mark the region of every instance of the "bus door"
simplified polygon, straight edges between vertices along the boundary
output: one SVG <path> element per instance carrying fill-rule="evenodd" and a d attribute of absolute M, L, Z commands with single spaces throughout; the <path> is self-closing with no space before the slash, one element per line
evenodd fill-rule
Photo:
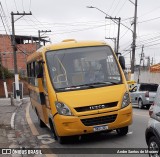
<path fill-rule="evenodd" d="M 50 107 L 48 94 L 48 90 L 46 80 L 46 75 L 45 71 L 44 64 L 42 64 L 43 68 L 42 66 L 43 70 L 42 84 L 43 90 L 43 94 L 44 102 L 43 100 L 44 105 L 42 105 L 43 112 L 44 116 L 44 121 L 47 125 L 48 123 L 48 115 L 50 112 L 51 108 Z"/>

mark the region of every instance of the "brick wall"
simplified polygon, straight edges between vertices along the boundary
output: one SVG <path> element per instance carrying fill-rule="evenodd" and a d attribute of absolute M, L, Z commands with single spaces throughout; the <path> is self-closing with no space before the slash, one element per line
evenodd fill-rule
<path fill-rule="evenodd" d="M 9 37 L 10 36 L 4 35 L 0 35 L 0 52 L 2 55 L 1 54 L 2 60 L 2 65 L 8 69 L 8 70 L 13 71 L 14 71 L 14 66 L 13 53 L 11 41 Z M 22 52 L 28 53 L 26 54 L 30 54 L 34 52 L 37 48 L 37 44 L 35 43 L 28 43 L 26 44 L 17 44 L 18 49 L 17 50 L 17 66 L 19 71 L 24 70 L 26 70 L 26 61 L 27 55 L 26 55 Z M 23 51 L 20 51 L 21 50 Z"/>

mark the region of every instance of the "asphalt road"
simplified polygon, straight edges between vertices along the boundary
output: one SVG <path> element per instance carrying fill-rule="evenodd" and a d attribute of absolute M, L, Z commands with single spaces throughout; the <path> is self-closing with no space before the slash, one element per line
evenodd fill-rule
<path fill-rule="evenodd" d="M 105 148 L 101 150 L 103 151 L 107 148 L 138 148 L 146 148 L 147 150 L 147 146 L 145 140 L 145 131 L 149 117 L 147 109 L 139 109 L 135 107 L 133 107 L 133 123 L 130 127 L 129 129 L 129 133 L 125 136 L 121 137 L 117 135 L 115 131 L 113 131 L 109 133 L 104 133 L 94 134 L 82 136 L 80 140 L 77 140 L 73 139 L 68 142 L 67 143 L 62 145 L 60 144 L 52 138 L 52 134 L 50 130 L 46 127 L 47 128 L 40 128 L 39 126 L 37 117 L 35 113 L 30 106 L 28 112 L 29 110 L 29 115 L 23 113 L 27 112 L 26 108 L 29 104 L 30 103 L 26 103 L 22 108 L 21 114 L 19 114 L 19 120 L 21 115 L 22 116 L 26 119 L 26 122 L 28 118 L 30 118 L 29 123 L 33 123 L 26 129 L 33 127 L 30 132 L 30 137 L 34 136 L 35 140 L 34 141 L 32 137 L 32 146 L 35 141 L 36 141 L 37 146 L 41 148 L 68 148 L 65 150 L 72 150 L 75 148 L 79 148 L 80 151 L 78 153 L 83 153 L 81 154 L 62 154 L 52 155 L 55 156 L 79 156 L 77 157 L 86 156 L 90 156 L 92 157 L 97 156 L 101 157 L 102 156 L 113 157 L 111 156 L 131 157 L 135 156 L 142 157 L 140 156 L 147 157 L 148 157 L 148 154 L 87 154 L 86 148 L 93 148 L 92 150 L 96 151 L 97 148 Z M 19 127 L 20 129 L 20 125 L 19 123 Z M 77 150 L 79 149 L 74 149 Z"/>

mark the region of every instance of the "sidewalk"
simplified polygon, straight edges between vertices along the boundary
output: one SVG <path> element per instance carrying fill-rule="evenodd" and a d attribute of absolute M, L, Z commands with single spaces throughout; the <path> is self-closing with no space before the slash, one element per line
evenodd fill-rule
<path fill-rule="evenodd" d="M 11 103 L 10 98 L 1 98 L 0 101 L 0 128 L 5 127 L 3 126 L 7 127 L 11 127 L 11 120 L 12 114 L 16 111 L 17 107 L 19 107 L 21 103 L 22 102 L 18 102 L 14 101 L 14 105 L 11 105 Z"/>
<path fill-rule="evenodd" d="M 11 144 L 11 139 L 12 141 L 15 135 L 14 126 L 14 116 L 18 107 L 21 105 L 21 102 L 18 102 L 14 101 L 14 105 L 11 105 L 11 100 L 8 98 L 0 98 L 0 148 L 9 148 L 9 147 Z"/>

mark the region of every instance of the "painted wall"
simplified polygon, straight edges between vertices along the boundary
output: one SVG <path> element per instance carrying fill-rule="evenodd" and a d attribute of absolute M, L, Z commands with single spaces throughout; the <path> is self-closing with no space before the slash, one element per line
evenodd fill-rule
<path fill-rule="evenodd" d="M 143 83 L 156 83 L 160 84 L 160 73 L 152 73 L 148 70 L 141 70 L 140 75 L 139 79 L 140 77 L 140 82 Z M 138 77 L 138 71 L 136 71 L 134 75 L 135 80 L 137 83 Z"/>

